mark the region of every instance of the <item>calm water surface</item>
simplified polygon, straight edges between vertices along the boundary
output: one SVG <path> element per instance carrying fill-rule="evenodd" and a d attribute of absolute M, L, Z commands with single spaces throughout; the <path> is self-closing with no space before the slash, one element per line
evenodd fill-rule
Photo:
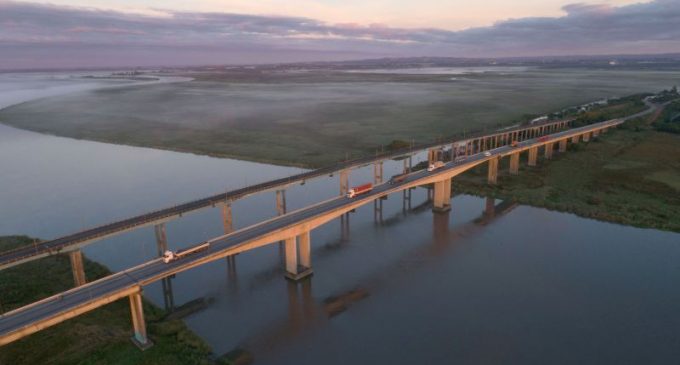
<path fill-rule="evenodd" d="M 424 189 L 415 190 L 409 207 L 398 194 L 384 201 L 382 217 L 375 217 L 372 205 L 350 215 L 349 230 L 336 221 L 312 232 L 314 277 L 298 286 L 284 280 L 278 244 L 237 256 L 235 267 L 221 260 L 176 276 L 164 290 L 160 283 L 145 288 L 145 296 L 161 307 L 175 307 L 201 297 L 209 303 L 184 319 L 219 355 L 239 347 L 251 352 L 257 364 L 494 363 L 675 363 L 680 357 L 680 292 L 676 287 L 680 274 L 680 235 L 603 223 L 554 212 L 495 201 L 497 212 L 486 211 L 488 200 L 469 196 L 455 196 L 451 214 L 432 215 Z M 52 238 L 91 226 L 241 186 L 296 173 L 301 169 L 52 137 L 0 126 L 0 233 Z M 149 227 L 89 245 L 85 254 L 117 271 L 154 257 L 156 250 L 153 229 Z M 167 224 L 171 248 L 191 245 L 221 233 L 220 210 L 206 209 Z M 289 211 L 335 195 L 339 189 L 336 176 L 308 182 L 287 191 Z M 274 193 L 266 193 L 234 203 L 234 221 L 239 228 L 275 215 Z M 352 185 L 371 180 L 371 168 L 352 173 Z M 400 171 L 401 162 L 387 163 L 385 177 Z"/>

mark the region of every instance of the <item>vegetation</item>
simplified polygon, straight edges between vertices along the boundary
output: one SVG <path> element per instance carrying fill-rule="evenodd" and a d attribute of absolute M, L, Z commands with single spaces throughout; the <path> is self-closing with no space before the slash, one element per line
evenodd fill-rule
<path fill-rule="evenodd" d="M 502 199 L 513 199 L 519 203 L 574 213 L 580 216 L 629 225 L 680 232 L 680 135 L 662 133 L 649 129 L 626 128 L 611 132 L 590 142 L 569 146 L 570 153 L 555 155 L 552 161 L 540 161 L 537 167 L 522 166 L 519 176 L 509 176 L 506 158 L 500 166 L 498 185 L 491 187 L 486 184 L 486 167 L 479 167 L 454 179 L 453 192 L 495 196 Z"/>
<path fill-rule="evenodd" d="M 672 133 L 676 134 L 680 134 L 680 101 L 675 101 L 670 104 L 666 107 L 664 111 L 659 117 L 657 121 L 653 123 L 654 128 L 659 131 Z"/>
<path fill-rule="evenodd" d="M 490 130 L 529 120 L 566 107 L 611 97 L 655 90 L 680 76 L 679 72 L 548 69 L 533 68 L 517 72 L 473 74 L 456 77 L 444 74 L 426 75 L 364 74 L 335 71 L 251 73 L 199 73 L 193 82 L 116 88 L 48 98 L 17 105 L 0 111 L 0 121 L 16 127 L 68 137 L 299 166 L 313 167 L 324 166 L 349 158 L 373 154 L 376 148 L 397 140 L 421 143 L 474 131 Z"/>
<path fill-rule="evenodd" d="M 155 345 L 142 353 L 130 340 L 131 329 L 129 304 L 127 300 L 120 300 L 2 347 L 0 354 L 0 364 L 14 365 L 53 364 L 178 364 L 212 364 L 210 348 L 179 320 L 164 320 L 165 312 L 147 302 L 143 303 L 150 338 Z M 68 256 L 59 255 L 20 265 L 0 272 L 0 301 L 3 311 L 8 311 L 70 288 L 73 282 Z M 30 238 L 23 236 L 0 237 L 0 252 L 34 242 Z M 106 268 L 85 258 L 84 262 L 87 278 L 96 279 L 110 274 Z"/>

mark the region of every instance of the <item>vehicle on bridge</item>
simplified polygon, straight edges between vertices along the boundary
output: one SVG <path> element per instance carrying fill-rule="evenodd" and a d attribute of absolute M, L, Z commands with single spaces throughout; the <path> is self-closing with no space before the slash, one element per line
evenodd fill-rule
<path fill-rule="evenodd" d="M 428 166 L 427 171 L 430 172 L 434 171 L 444 166 L 445 165 L 444 162 L 440 161 L 437 161 L 432 164 Z"/>
<path fill-rule="evenodd" d="M 457 162 L 461 162 L 467 159 L 467 156 L 459 156 L 455 158 L 454 162 L 459 163 Z"/>
<path fill-rule="evenodd" d="M 490 151 L 485 151 L 483 154 L 484 156 L 489 157 L 492 155 Z"/>
<path fill-rule="evenodd" d="M 516 141 L 512 141 L 511 146 L 511 147 L 515 148 L 513 147 L 518 147 L 519 142 L 515 140 Z"/>
<path fill-rule="evenodd" d="M 400 174 L 392 176 L 388 183 L 391 185 L 394 185 L 399 183 L 405 180 L 410 174 L 411 173 L 404 173 Z"/>
<path fill-rule="evenodd" d="M 367 183 L 362 185 L 351 188 L 347 193 L 347 198 L 352 198 L 358 195 L 360 195 L 368 192 L 372 190 L 373 186 L 371 183 Z"/>
<path fill-rule="evenodd" d="M 540 142 L 543 142 L 548 140 L 549 138 L 549 136 L 543 136 L 537 139 L 539 140 L 536 141 Z"/>
<path fill-rule="evenodd" d="M 166 250 L 163 256 L 163 260 L 166 264 L 192 254 L 205 250 L 210 246 L 210 242 L 205 242 L 201 244 L 187 249 L 179 250 L 176 253 L 170 250 Z"/>

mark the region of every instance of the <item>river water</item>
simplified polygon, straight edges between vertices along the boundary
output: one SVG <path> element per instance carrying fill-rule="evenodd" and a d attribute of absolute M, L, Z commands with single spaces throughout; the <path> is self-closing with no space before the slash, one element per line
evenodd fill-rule
<path fill-rule="evenodd" d="M 398 194 L 384 201 L 381 216 L 369 205 L 350 214 L 348 226 L 335 221 L 312 232 L 313 278 L 298 285 L 284 280 L 278 243 L 236 257 L 235 265 L 221 260 L 178 275 L 162 285 L 158 283 L 145 288 L 145 297 L 162 307 L 176 307 L 202 297 L 206 304 L 185 318 L 186 323 L 219 354 L 238 348 L 251 352 L 256 364 L 495 363 L 674 363 L 680 356 L 680 291 L 676 290 L 680 272 L 680 235 L 598 222 L 567 214 L 469 196 L 455 196 L 450 214 L 432 214 L 425 189 L 416 189 L 409 204 Z M 41 135 L 0 125 L 0 235 L 24 234 L 47 239 L 125 217 L 269 179 L 299 173 L 300 169 Z M 93 244 L 84 249 L 86 255 L 116 271 L 152 258 L 157 254 L 152 227 L 147 227 Z M 168 223 L 168 242 L 173 249 L 194 244 L 222 233 L 220 209 L 207 209 Z M 289 211 L 338 194 L 338 176 L 310 181 L 286 191 Z M 235 225 L 240 228 L 275 215 L 275 193 L 265 193 L 236 202 L 233 207 Z M 371 180 L 372 168 L 352 172 L 352 185 Z M 399 172 L 402 162 L 387 162 L 385 177 Z"/>

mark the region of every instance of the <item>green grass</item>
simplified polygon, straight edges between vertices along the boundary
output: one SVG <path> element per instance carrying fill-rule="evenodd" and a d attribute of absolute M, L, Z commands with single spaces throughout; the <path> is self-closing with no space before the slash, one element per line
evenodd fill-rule
<path fill-rule="evenodd" d="M 179 320 L 165 321 L 163 311 L 147 302 L 143 304 L 149 335 L 155 346 L 143 352 L 130 342 L 131 330 L 129 300 L 123 299 L 49 328 L 0 348 L 0 365 L 67 364 L 155 364 L 159 365 L 186 364 L 212 364 L 210 348 Z M 0 301 L 4 312 L 71 288 L 73 281 L 68 257 L 63 254 L 27 263 L 0 272 Z M 0 237 L 0 251 L 32 243 L 33 239 L 23 236 Z M 85 268 L 88 279 L 96 279 L 110 274 L 106 268 L 85 258 Z"/>
<path fill-rule="evenodd" d="M 505 199 L 514 199 L 520 203 L 573 213 L 589 218 L 635 226 L 680 232 L 680 136 L 655 131 L 648 128 L 638 131 L 623 129 L 613 131 L 592 142 L 570 146 L 568 153 L 562 154 L 556 153 L 551 161 L 540 160 L 537 167 L 526 167 L 526 156 L 522 156 L 522 165 L 519 176 L 509 176 L 506 158 L 500 166 L 498 186 L 491 187 L 486 184 L 486 165 L 455 178 L 453 188 L 456 193 L 488 194 Z"/>
<path fill-rule="evenodd" d="M 680 72 L 533 69 L 524 73 L 468 75 L 451 80 L 451 75 L 387 75 L 339 73 L 330 71 L 301 74 L 200 74 L 195 82 L 109 89 L 43 99 L 0 110 L 0 122 L 39 132 L 76 138 L 299 166 L 316 167 L 330 164 L 349 157 L 371 154 L 395 140 L 425 142 L 474 130 L 490 130 L 526 119 L 526 115 L 539 115 L 603 98 L 659 90 L 680 77 Z"/>

